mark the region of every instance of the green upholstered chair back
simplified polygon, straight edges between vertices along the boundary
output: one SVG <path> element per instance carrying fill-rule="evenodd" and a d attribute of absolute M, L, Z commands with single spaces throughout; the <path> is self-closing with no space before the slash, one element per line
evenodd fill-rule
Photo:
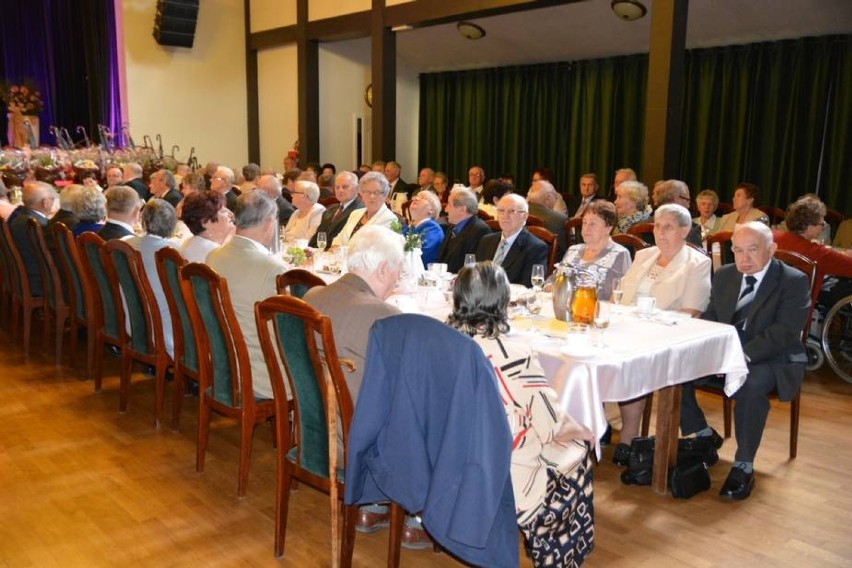
<path fill-rule="evenodd" d="M 144 288 L 148 283 L 144 270 L 140 252 L 122 240 L 114 239 L 105 243 L 104 251 L 107 256 L 105 263 L 108 279 L 112 277 L 110 270 L 114 271 L 115 280 L 112 284 L 113 298 L 124 297 L 125 317 L 130 323 L 130 336 L 126 338 L 127 345 L 135 352 L 148 355 L 154 355 L 155 333 L 156 326 L 152 321 L 153 310 L 149 302 L 149 296 Z M 120 305 L 116 305 L 116 310 L 120 309 Z"/>
<path fill-rule="evenodd" d="M 117 341 L 119 340 L 119 315 L 116 310 L 115 303 L 103 261 L 100 253 L 105 243 L 101 237 L 92 232 L 86 232 L 79 236 L 77 240 L 82 262 L 83 268 L 92 285 L 92 288 L 98 292 L 92 295 L 96 298 L 96 306 L 102 318 L 103 330 L 104 335 Z"/>
<path fill-rule="evenodd" d="M 59 306 L 65 306 L 65 295 L 62 289 L 62 284 L 56 267 L 53 261 L 52 255 L 47 246 L 41 225 L 33 218 L 28 218 L 27 223 L 27 233 L 33 253 L 38 263 L 43 286 L 43 291 L 48 309 L 55 310 Z"/>
<path fill-rule="evenodd" d="M 325 286 L 326 282 L 318 276 L 309 271 L 301 269 L 291 269 L 277 276 L 276 281 L 276 289 L 279 294 L 288 294 L 294 297 L 301 299 L 309 289 L 315 286 Z"/>
<path fill-rule="evenodd" d="M 287 391 L 291 392 L 294 421 L 294 448 L 288 449 L 288 458 L 302 469 L 321 478 L 329 478 L 329 426 L 327 413 L 328 403 L 328 376 L 334 389 L 343 441 L 347 439 L 353 408 L 351 397 L 344 378 L 334 341 L 330 319 L 300 299 L 289 296 L 280 295 L 266 299 L 255 307 L 259 337 L 270 376 L 278 412 L 283 412 L 287 404 Z M 290 389 L 285 388 L 285 379 Z"/>
<path fill-rule="evenodd" d="M 208 266 L 200 263 L 189 263 L 181 269 L 182 291 L 187 306 L 196 343 L 199 379 L 213 399 L 223 404 L 236 408 L 242 405 L 240 373 L 247 375 L 246 392 L 253 396 L 250 379 L 251 373 L 244 339 L 231 302 L 226 281 Z"/>
<path fill-rule="evenodd" d="M 5 257 L 7 258 L 10 269 L 11 291 L 13 296 L 20 299 L 29 295 L 29 289 L 28 282 L 22 260 L 11 234 L 11 230 L 7 222 L 2 223 L 2 230 L 3 238 L 2 243 Z"/>
<path fill-rule="evenodd" d="M 79 255 L 73 235 L 66 225 L 62 223 L 55 223 L 51 228 L 56 245 L 57 257 L 59 261 L 59 266 L 65 275 L 65 279 L 67 290 L 67 298 L 78 321 L 84 322 L 88 321 L 86 293 L 82 276 Z"/>
<path fill-rule="evenodd" d="M 187 307 L 181 292 L 180 271 L 187 262 L 175 248 L 165 247 L 155 252 L 155 257 L 158 273 L 169 307 L 173 329 L 175 360 L 191 372 L 197 373 L 198 369 L 197 353 L 195 343 L 195 339 Z"/>

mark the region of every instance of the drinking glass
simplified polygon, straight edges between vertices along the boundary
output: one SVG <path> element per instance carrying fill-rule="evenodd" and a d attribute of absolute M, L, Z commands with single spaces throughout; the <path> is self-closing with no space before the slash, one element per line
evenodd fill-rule
<path fill-rule="evenodd" d="M 326 232 L 317 232 L 317 247 L 321 250 L 319 251 L 324 251 L 327 245 L 327 236 Z"/>
<path fill-rule="evenodd" d="M 612 301 L 616 306 L 620 306 L 621 304 L 624 291 L 623 290 L 623 285 L 622 278 L 614 278 L 612 288 Z"/>
<path fill-rule="evenodd" d="M 542 303 L 539 295 L 537 291 L 533 291 L 525 296 L 526 308 L 528 313 L 532 316 L 538 315 L 542 309 Z"/>
<path fill-rule="evenodd" d="M 541 264 L 536 264 L 532 266 L 531 279 L 531 283 L 536 293 L 541 291 L 544 283 L 545 267 Z"/>
<path fill-rule="evenodd" d="M 464 266 L 472 266 L 476 264 L 476 255 L 470 253 L 465 255 L 464 260 Z"/>
<path fill-rule="evenodd" d="M 599 330 L 598 347 L 602 348 L 607 347 L 604 341 L 604 331 L 609 325 L 610 321 L 611 305 L 609 302 L 601 301 L 596 302 L 593 324 Z"/>

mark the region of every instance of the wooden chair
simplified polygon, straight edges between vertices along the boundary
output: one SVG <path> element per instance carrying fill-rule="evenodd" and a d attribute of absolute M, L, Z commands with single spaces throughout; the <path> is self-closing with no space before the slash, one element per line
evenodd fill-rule
<path fill-rule="evenodd" d="M 180 271 L 187 263 L 178 250 L 171 247 L 165 247 L 155 252 L 155 260 L 159 277 L 165 294 L 171 317 L 173 331 L 174 349 L 173 363 L 174 367 L 174 397 L 172 413 L 172 429 L 178 432 L 183 401 L 186 391 L 187 379 L 198 382 L 198 360 L 194 335 L 186 304 L 182 295 Z"/>
<path fill-rule="evenodd" d="M 322 198 L 317 201 L 322 205 L 327 208 L 331 206 L 339 203 L 339 200 L 335 197 L 329 197 L 325 198 Z"/>
<path fill-rule="evenodd" d="M 276 278 L 276 287 L 278 294 L 287 294 L 301 299 L 308 290 L 316 286 L 325 286 L 326 282 L 322 278 L 311 272 L 303 269 L 292 269 L 280 274 Z"/>
<path fill-rule="evenodd" d="M 810 285 L 812 298 L 819 292 L 816 277 L 817 266 L 816 262 L 801 254 L 792 251 L 776 250 L 775 258 L 803 272 L 808 278 Z M 724 377 L 719 377 L 695 388 L 722 397 L 723 403 L 724 438 L 730 438 L 732 430 L 732 423 L 733 401 L 724 394 Z M 797 458 L 797 452 L 801 395 L 800 387 L 795 396 L 790 402 L 790 437 L 789 456 L 791 460 Z M 807 340 L 814 303 L 813 300 L 801 333 L 801 339 L 803 343 Z M 777 393 L 771 393 L 770 398 L 777 398 Z"/>
<path fill-rule="evenodd" d="M 825 221 L 828 222 L 831 228 L 832 239 L 836 234 L 839 226 L 845 218 L 845 216 L 842 212 L 832 209 L 827 209 L 825 216 Z"/>
<path fill-rule="evenodd" d="M 582 233 L 582 218 L 572 218 L 565 221 L 564 226 L 564 230 L 566 234 L 566 246 L 569 247 L 583 242 Z"/>
<path fill-rule="evenodd" d="M 543 220 L 535 215 L 528 214 L 527 219 L 525 224 L 527 228 L 532 227 L 540 227 L 544 228 L 545 224 Z"/>
<path fill-rule="evenodd" d="M 276 412 L 274 400 L 255 397 L 253 390 L 251 368 L 243 334 L 233 308 L 226 280 L 205 264 L 191 263 L 181 268 L 181 289 L 192 326 L 198 360 L 199 398 L 198 403 L 198 437 L 196 467 L 198 472 L 203 472 L 212 411 L 237 420 L 240 425 L 240 448 L 238 482 L 238 497 L 245 497 L 250 465 L 253 435 L 256 425 L 275 418 Z M 289 413 L 278 418 L 286 421 Z"/>
<path fill-rule="evenodd" d="M 723 231 L 714 234 L 707 237 L 706 242 L 706 252 L 712 256 L 713 244 L 718 242 L 720 246 L 720 265 L 728 264 L 734 262 L 734 259 L 732 249 L 732 236 L 733 232 L 729 231 Z M 719 267 L 714 264 L 712 268 L 714 272 Z"/>
<path fill-rule="evenodd" d="M 652 246 L 636 235 L 625 233 L 619 233 L 621 234 L 612 235 L 612 240 L 628 249 L 631 259 L 634 259 L 637 251 Z"/>
<path fill-rule="evenodd" d="M 120 350 L 121 342 L 118 315 L 112 289 L 109 282 L 101 251 L 105 244 L 104 239 L 92 232 L 84 232 L 77 240 L 82 269 L 81 273 L 88 282 L 89 289 L 93 291 L 93 310 L 88 314 L 89 320 L 88 330 L 96 336 L 93 343 L 90 338 L 89 367 L 89 375 L 94 377 L 95 388 L 96 392 L 101 390 L 102 382 L 102 366 L 104 349 L 108 344 Z"/>
<path fill-rule="evenodd" d="M 18 323 L 19 313 L 22 317 L 23 342 L 25 358 L 29 356 L 31 330 L 33 314 L 36 310 L 45 308 L 45 297 L 32 295 L 28 278 L 23 260 L 18 247 L 15 243 L 9 226 L 6 222 L 2 222 L 2 244 L 4 255 L 9 261 L 11 269 L 10 276 L 12 286 L 11 313 L 11 328 L 15 329 Z"/>
<path fill-rule="evenodd" d="M 654 234 L 653 236 L 654 222 L 645 222 L 643 223 L 638 223 L 633 225 L 627 229 L 627 233 L 637 236 L 642 239 L 650 245 L 655 245 Z"/>
<path fill-rule="evenodd" d="M 280 419 L 276 426 L 278 439 L 276 496 L 275 503 L 275 553 L 277 557 L 283 556 L 286 533 L 290 489 L 295 479 L 330 495 L 332 558 L 339 560 L 341 566 L 351 567 L 358 507 L 342 505 L 344 472 L 347 455 L 348 432 L 354 409 L 353 403 L 336 349 L 330 319 L 300 299 L 280 294 L 256 304 L 255 313 L 261 347 L 268 367 L 278 416 L 285 416 L 292 406 L 293 437 Z M 342 540 L 338 534 L 341 505 L 343 509 Z M 342 448 L 338 449 L 338 431 L 342 436 Z M 292 404 L 287 403 L 288 390 L 292 395 Z M 338 454 L 344 458 L 338 464 Z"/>
<path fill-rule="evenodd" d="M 165 398 L 166 374 L 173 362 L 165 347 L 163 320 L 143 264 L 141 253 L 122 240 L 114 239 L 105 243 L 103 248 L 104 264 L 115 302 L 115 309 L 118 316 L 121 356 L 121 374 L 119 412 L 125 412 L 128 407 L 133 361 L 155 367 L 155 428 L 160 428 Z M 130 334 L 126 331 L 129 322 Z"/>
<path fill-rule="evenodd" d="M 87 364 L 86 368 L 90 376 L 92 369 L 92 360 L 97 334 L 96 329 L 89 329 L 90 315 L 95 309 L 94 291 L 89 287 L 89 280 L 83 277 L 83 269 L 77 244 L 71 230 L 63 223 L 54 223 L 51 228 L 53 238 L 55 245 L 55 255 L 56 263 L 64 276 L 66 298 L 69 308 L 69 337 L 72 356 L 76 356 L 78 337 L 81 329 L 86 329 L 87 347 Z"/>
<path fill-rule="evenodd" d="M 485 221 L 488 226 L 492 231 L 493 232 L 497 232 L 501 231 L 500 224 L 499 226 L 499 221 L 495 219 L 491 219 Z"/>
<path fill-rule="evenodd" d="M 558 241 L 557 236 L 546 228 L 533 225 L 527 227 L 528 232 L 537 237 L 546 243 L 548 247 L 548 259 L 546 267 L 546 277 L 552 273 L 557 260 L 557 255 Z"/>
<path fill-rule="evenodd" d="M 477 216 L 484 221 L 489 221 L 494 219 L 494 217 L 482 210 L 477 210 Z"/>
<path fill-rule="evenodd" d="M 27 229 L 33 253 L 39 264 L 43 289 L 45 315 L 43 328 L 44 336 L 44 347 L 48 347 L 47 338 L 49 334 L 50 323 L 52 319 L 55 330 L 55 356 L 57 365 L 61 364 L 61 358 L 65 325 L 70 316 L 70 308 L 65 299 L 67 294 L 62 285 L 62 280 L 53 259 L 53 255 L 50 251 L 45 240 L 42 227 L 34 218 L 28 218 L 27 223 Z"/>
<path fill-rule="evenodd" d="M 785 218 L 785 214 L 784 210 L 777 207 L 769 206 L 761 206 L 757 208 L 763 212 L 767 215 L 770 221 L 770 225 L 774 227 L 781 223 Z"/>

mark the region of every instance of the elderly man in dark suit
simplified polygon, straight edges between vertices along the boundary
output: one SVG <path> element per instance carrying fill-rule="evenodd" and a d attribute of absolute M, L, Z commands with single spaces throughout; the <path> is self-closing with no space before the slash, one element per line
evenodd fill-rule
<path fill-rule="evenodd" d="M 177 189 L 175 178 L 171 171 L 164 169 L 160 169 L 152 174 L 150 178 L 149 187 L 151 195 L 166 201 L 176 208 L 183 196 Z"/>
<path fill-rule="evenodd" d="M 283 188 L 282 184 L 275 175 L 268 174 L 260 176 L 255 179 L 256 188 L 266 193 L 270 198 L 274 200 L 278 209 L 278 222 L 279 226 L 286 225 L 295 210 L 292 204 L 283 195 Z"/>
<path fill-rule="evenodd" d="M 776 390 L 781 401 L 789 401 L 795 396 L 802 381 L 807 358 L 800 335 L 810 308 L 809 281 L 803 273 L 773 258 L 776 247 L 770 229 L 762 223 L 751 222 L 738 227 L 732 238 L 735 263 L 721 267 L 713 278 L 710 303 L 701 318 L 734 325 L 738 331 L 748 365 L 749 372 L 744 383 L 732 396 L 735 402 L 734 415 L 737 449 L 733 466 L 720 492 L 722 498 L 741 500 L 749 497 L 754 485 L 753 461 L 760 443 L 770 407 L 768 394 Z M 716 447 L 721 447 L 722 439 L 707 423 L 695 397 L 693 385 L 684 384 L 681 411 L 681 429 L 684 435 L 695 433 L 699 437 L 709 437 Z"/>
<path fill-rule="evenodd" d="M 547 265 L 548 249 L 547 244 L 525 230 L 525 225 L 528 214 L 527 202 L 518 194 L 506 194 L 497 203 L 497 217 L 502 232 L 488 235 L 481 239 L 476 254 L 477 261 L 491 260 L 503 267 L 511 283 L 521 284 L 530 288 L 532 267 L 536 264 Z"/>
<path fill-rule="evenodd" d="M 557 258 L 562 258 L 567 248 L 564 224 L 569 217 L 553 209 L 557 201 L 557 192 L 551 183 L 544 180 L 533 182 L 527 194 L 527 201 L 529 205 L 529 214 L 539 218 L 545 223 L 545 227 L 556 235 L 558 240 L 557 253 Z"/>
<path fill-rule="evenodd" d="M 335 176 L 334 193 L 338 203 L 329 207 L 323 213 L 320 224 L 309 243 L 311 247 L 316 247 L 317 237 L 318 232 L 326 232 L 327 242 L 331 243 L 344 227 L 351 213 L 356 210 L 364 208 L 364 204 L 358 196 L 358 177 L 350 171 L 344 171 Z"/>
<path fill-rule="evenodd" d="M 134 225 L 138 220 L 142 204 L 134 190 L 128 186 L 119 185 L 107 189 L 105 194 L 107 205 L 107 220 L 103 227 L 98 231 L 98 235 L 105 240 L 120 239 L 134 235 Z"/>
<path fill-rule="evenodd" d="M 52 186 L 43 182 L 32 182 L 24 185 L 22 192 L 22 205 L 16 210 L 16 214 L 9 224 L 9 228 L 14 242 L 22 258 L 29 285 L 31 295 L 35 297 L 41 296 L 43 292 L 42 280 L 39 265 L 28 234 L 27 223 L 28 219 L 33 218 L 43 227 L 47 226 L 48 216 L 52 210 L 56 194 Z"/>
<path fill-rule="evenodd" d="M 478 196 L 470 190 L 460 189 L 451 192 L 447 205 L 447 219 L 450 225 L 438 255 L 438 261 L 447 264 L 449 272 L 456 273 L 464 266 L 465 255 L 476 253 L 480 240 L 491 232 L 487 224 L 478 217 Z"/>
<path fill-rule="evenodd" d="M 143 181 L 143 170 L 141 164 L 135 163 L 127 163 L 123 169 L 124 185 L 131 187 L 136 191 L 140 199 L 146 200 L 151 196 L 148 188 Z"/>

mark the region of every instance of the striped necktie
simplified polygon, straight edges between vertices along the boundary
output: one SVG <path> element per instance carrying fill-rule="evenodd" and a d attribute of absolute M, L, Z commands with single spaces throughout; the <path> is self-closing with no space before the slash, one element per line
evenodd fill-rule
<path fill-rule="evenodd" d="M 502 261 L 504 260 L 509 248 L 508 240 L 502 238 L 497 250 L 493 259 L 493 263 L 497 265 L 501 265 Z"/>

